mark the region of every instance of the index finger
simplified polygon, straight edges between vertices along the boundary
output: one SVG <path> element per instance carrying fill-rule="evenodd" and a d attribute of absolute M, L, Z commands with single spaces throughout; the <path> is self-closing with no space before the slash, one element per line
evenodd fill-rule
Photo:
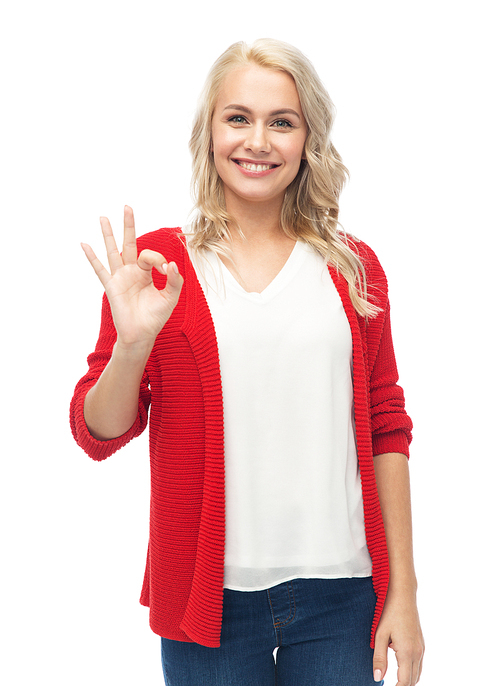
<path fill-rule="evenodd" d="M 402 686 L 409 685 L 414 686 L 416 683 L 417 673 L 418 671 L 412 661 L 411 657 L 406 657 L 402 659 L 398 659 L 398 666 L 397 675 L 398 681 L 396 686 Z"/>
<path fill-rule="evenodd" d="M 124 209 L 124 235 L 122 257 L 124 264 L 134 264 L 137 260 L 137 248 L 135 232 L 135 222 L 132 208 L 126 205 Z"/>

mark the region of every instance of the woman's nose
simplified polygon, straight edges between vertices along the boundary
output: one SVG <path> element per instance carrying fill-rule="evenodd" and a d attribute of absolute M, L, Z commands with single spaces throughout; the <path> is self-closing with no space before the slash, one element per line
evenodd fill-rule
<path fill-rule="evenodd" d="M 271 151 L 271 147 L 266 126 L 262 125 L 256 125 L 248 129 L 248 134 L 245 143 L 245 147 L 255 153 L 261 152 L 265 152 L 267 153 Z"/>

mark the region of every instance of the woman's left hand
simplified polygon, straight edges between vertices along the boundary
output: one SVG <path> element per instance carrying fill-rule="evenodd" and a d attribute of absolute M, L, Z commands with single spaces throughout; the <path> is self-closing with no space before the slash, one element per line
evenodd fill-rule
<path fill-rule="evenodd" d="M 415 599 L 412 594 L 396 594 L 389 591 L 375 637 L 375 646 L 373 662 L 374 676 L 375 681 L 381 681 L 387 670 L 387 659 L 388 647 L 392 648 L 395 652 L 398 665 L 397 675 L 398 679 L 396 686 L 414 686 L 419 680 L 422 667 L 422 661 L 425 647 Z"/>

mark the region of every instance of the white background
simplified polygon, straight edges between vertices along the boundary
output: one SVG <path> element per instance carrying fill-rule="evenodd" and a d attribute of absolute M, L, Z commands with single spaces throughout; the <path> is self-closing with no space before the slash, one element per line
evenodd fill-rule
<path fill-rule="evenodd" d="M 311 58 L 338 108 L 334 141 L 352 175 L 342 199 L 341 218 L 346 229 L 372 244 L 387 271 L 392 297 L 394 337 L 401 377 L 415 429 L 411 460 L 419 602 L 428 647 L 422 685 L 493 683 L 498 673 L 498 426 L 498 211 L 499 161 L 498 34 L 493 2 L 356 0 L 293 2 L 179 2 L 108 0 L 22 2 L 6 4 L 0 18 L 1 110 L 2 353 L 1 562 L 2 587 L 0 680 L 8 686 L 49 683 L 53 686 L 163 685 L 158 638 L 149 630 L 147 610 L 138 604 L 147 544 L 149 493 L 148 447 L 146 434 L 105 462 L 96 465 L 73 443 L 68 424 L 68 404 L 98 332 L 101 287 L 80 249 L 80 241 L 90 242 L 102 254 L 98 217 L 105 214 L 119 230 L 124 203 L 133 206 L 139 233 L 184 223 L 191 208 L 188 139 L 196 101 L 209 66 L 231 42 L 270 36 L 293 43 Z M 393 655 L 386 685 L 396 684 Z"/>

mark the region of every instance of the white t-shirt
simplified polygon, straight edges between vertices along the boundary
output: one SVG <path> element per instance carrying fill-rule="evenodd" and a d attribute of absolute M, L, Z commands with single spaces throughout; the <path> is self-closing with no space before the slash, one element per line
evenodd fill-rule
<path fill-rule="evenodd" d="M 354 433 L 351 330 L 340 298 L 323 259 L 309 245 L 298 241 L 283 269 L 262 293 L 247 293 L 215 254 L 208 250 L 200 257 L 190 254 L 213 319 L 219 351 L 224 407 L 226 530 L 224 587 L 244 591 L 261 590 L 294 578 L 362 577 L 371 575 L 371 561 L 366 545 L 361 488 Z"/>

